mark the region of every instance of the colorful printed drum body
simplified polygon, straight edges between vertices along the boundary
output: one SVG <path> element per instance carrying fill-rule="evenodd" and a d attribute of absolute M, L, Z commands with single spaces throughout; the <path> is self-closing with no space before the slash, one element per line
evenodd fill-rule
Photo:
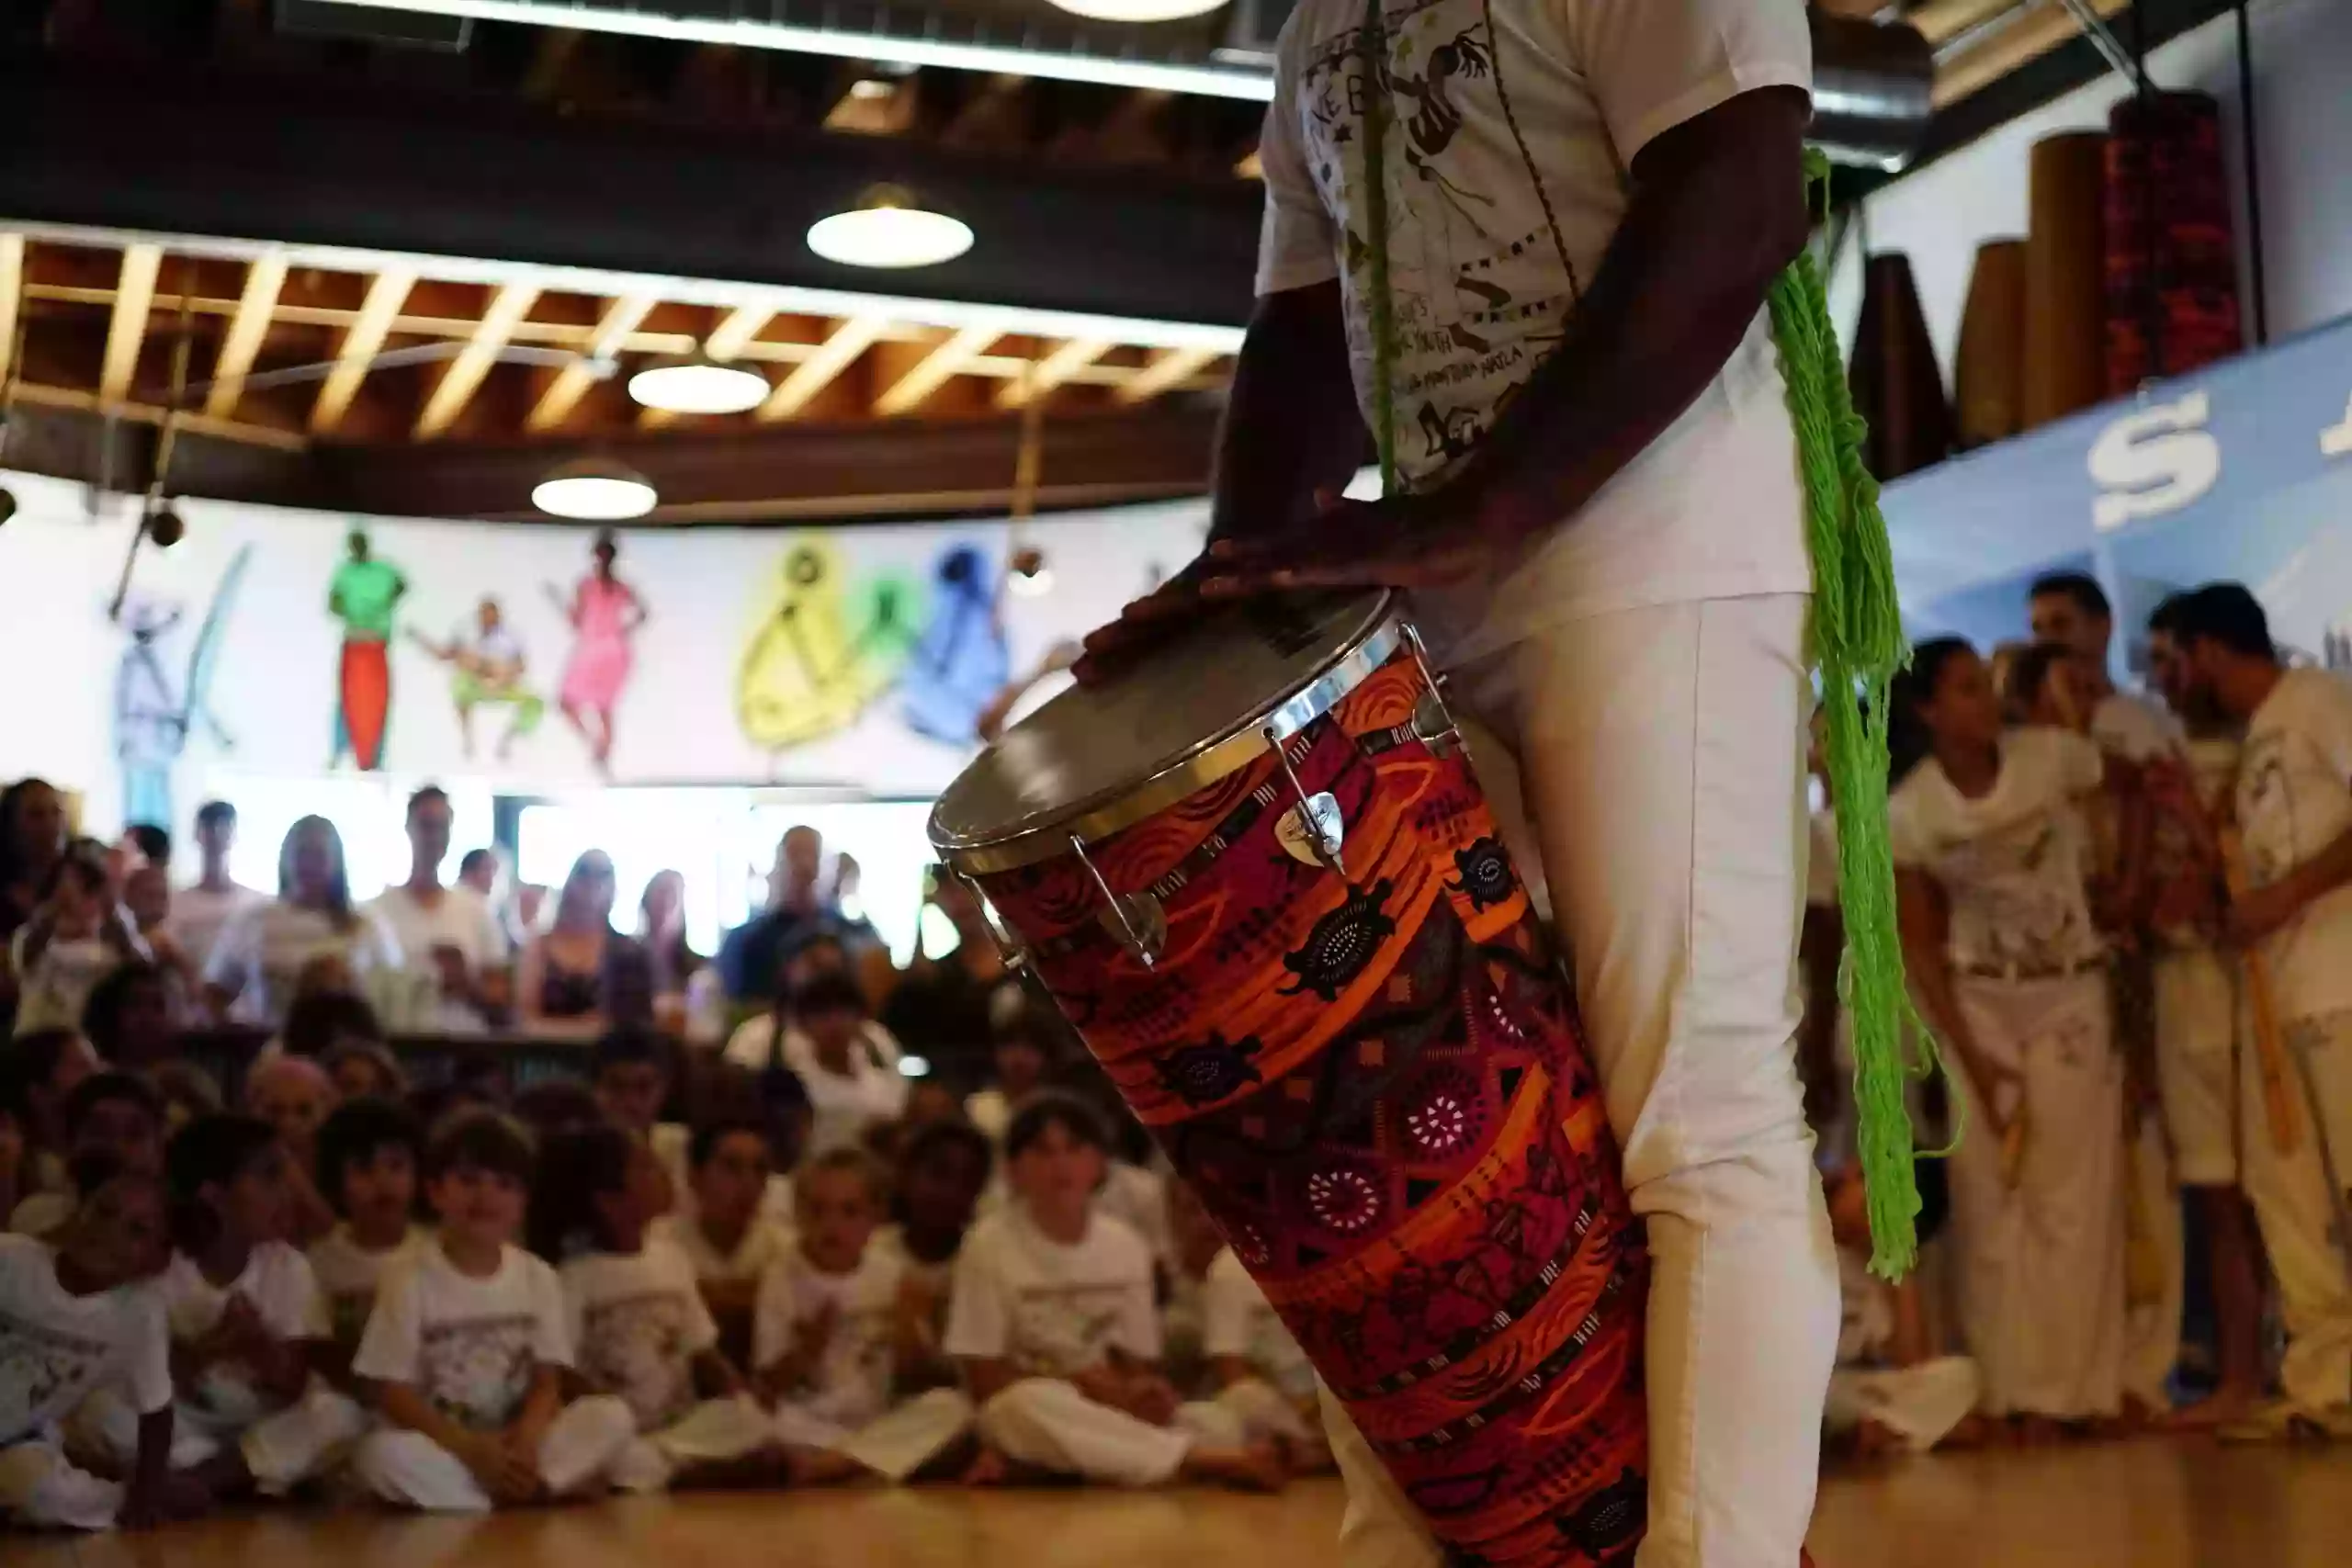
<path fill-rule="evenodd" d="M 1413 718 L 1429 688 L 1409 652 L 1391 660 L 1283 748 L 1295 780 L 1272 750 L 1148 819 L 1070 854 L 976 878 L 1045 984 L 1208 1209 L 1356 1424 L 1460 1564 L 1630 1564 L 1645 1519 L 1645 1425 L 1642 1346 L 1647 1262 L 1569 991 L 1466 761 L 1417 739 Z M 1102 883 L 1122 897 L 1148 889 L 1165 918 L 1164 945 L 1148 967 L 1111 932 Z M 1323 862 L 1295 811 L 1302 793 L 1334 797 L 1344 827 L 1340 872 Z"/>

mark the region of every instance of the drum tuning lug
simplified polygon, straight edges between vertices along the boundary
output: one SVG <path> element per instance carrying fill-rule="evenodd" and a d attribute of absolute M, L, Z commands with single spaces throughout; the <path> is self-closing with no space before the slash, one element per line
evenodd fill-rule
<path fill-rule="evenodd" d="M 1411 733 L 1438 759 L 1446 760 L 1466 752 L 1466 743 L 1442 694 L 1447 678 L 1433 668 L 1419 630 L 1408 622 L 1402 628 L 1408 648 L 1425 683 L 1425 691 L 1416 703 L 1409 724 Z"/>
<path fill-rule="evenodd" d="M 960 870 L 953 873 L 974 899 L 999 955 L 1008 970 L 1018 972 L 1027 968 L 1029 956 L 1026 947 L 1012 934 L 977 880 Z"/>
<path fill-rule="evenodd" d="M 1277 825 L 1277 838 L 1284 851 L 1306 864 L 1327 864 L 1345 874 L 1340 860 L 1345 833 L 1343 818 L 1336 796 L 1329 791 L 1317 793 L 1287 809 Z"/>
<path fill-rule="evenodd" d="M 1121 896 L 1114 892 L 1090 857 L 1081 840 L 1073 834 L 1069 840 L 1071 849 L 1105 900 L 1105 907 L 1096 917 L 1102 927 L 1147 969 L 1153 969 L 1166 947 L 1167 927 L 1165 910 L 1159 898 L 1148 891 Z"/>

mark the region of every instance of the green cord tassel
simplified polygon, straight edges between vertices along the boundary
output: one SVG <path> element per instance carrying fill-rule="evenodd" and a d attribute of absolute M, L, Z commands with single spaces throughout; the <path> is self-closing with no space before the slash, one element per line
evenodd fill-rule
<path fill-rule="evenodd" d="M 1896 1280 L 1916 1263 L 1917 1198 L 1902 1043 L 1907 1026 L 1916 1021 L 1905 984 L 1887 826 L 1889 683 L 1908 659 L 1877 483 L 1860 459 L 1866 425 L 1854 409 L 1818 264 L 1807 250 L 1775 281 L 1768 299 L 1797 442 L 1814 581 L 1812 632 L 1821 676 L 1828 767 L 1838 829 L 1840 897 L 1846 937 L 1838 992 L 1852 1019 L 1860 1149 L 1872 1238 L 1871 1271 Z M 1807 192 L 1826 191 L 1830 168 L 1825 156 L 1807 149 Z"/>

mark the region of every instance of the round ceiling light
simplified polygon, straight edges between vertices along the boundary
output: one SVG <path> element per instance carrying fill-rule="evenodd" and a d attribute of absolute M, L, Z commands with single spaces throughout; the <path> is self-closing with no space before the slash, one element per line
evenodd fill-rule
<path fill-rule="evenodd" d="M 974 244 L 973 230 L 958 219 L 917 206 L 910 193 L 896 187 L 886 187 L 868 193 L 854 209 L 820 220 L 808 230 L 807 243 L 817 255 L 841 265 L 868 268 L 905 269 L 935 265 L 963 255 Z"/>
<path fill-rule="evenodd" d="M 626 383 L 630 397 L 640 405 L 668 412 L 692 415 L 726 414 L 745 412 L 763 402 L 771 389 L 765 378 L 747 366 L 722 363 L 699 356 L 660 360 L 634 372 Z"/>
<path fill-rule="evenodd" d="M 596 459 L 582 459 L 563 464 L 549 472 L 532 491 L 533 505 L 552 515 L 584 521 L 619 521 L 643 516 L 654 507 L 659 496 L 651 484 L 641 476 L 619 465 Z"/>
<path fill-rule="evenodd" d="M 1057 8 L 1086 18 L 1111 22 L 1141 24 L 1169 21 L 1204 15 L 1220 8 L 1227 0 L 1051 0 Z"/>

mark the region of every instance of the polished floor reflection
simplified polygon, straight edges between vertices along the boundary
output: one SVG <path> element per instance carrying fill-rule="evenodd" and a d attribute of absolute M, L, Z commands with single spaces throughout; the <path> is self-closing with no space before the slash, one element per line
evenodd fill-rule
<path fill-rule="evenodd" d="M 272 1513 L 225 1518 L 143 1537 L 0 1539 L 6 1568 L 1339 1568 L 1334 1536 L 1341 1502 L 1336 1483 L 1317 1482 L 1269 1499 L 1193 1492 L 1137 1495 L 1057 1490 L 979 1494 L 946 1489 L 617 1502 L 596 1507 L 467 1520 L 401 1518 L 368 1513 Z M 2222 1450 L 2205 1442 L 2145 1440 L 2091 1448 L 1973 1454 L 1837 1474 L 1825 1486 L 1812 1546 L 1823 1568 L 2342 1568 L 2352 1510 L 2352 1450 Z"/>

